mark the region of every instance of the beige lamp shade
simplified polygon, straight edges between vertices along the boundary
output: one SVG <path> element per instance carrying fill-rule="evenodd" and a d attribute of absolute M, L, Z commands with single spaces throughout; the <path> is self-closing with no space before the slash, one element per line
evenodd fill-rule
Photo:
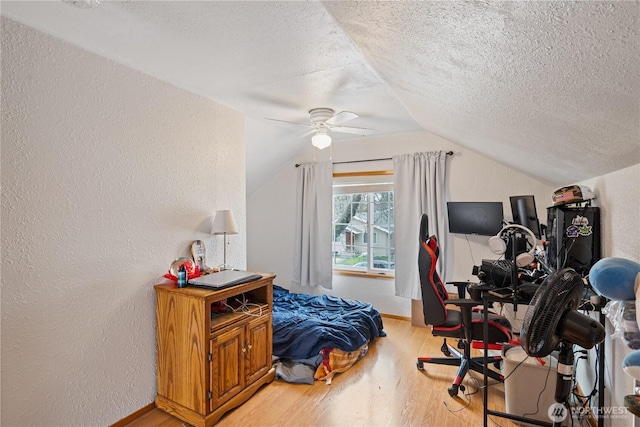
<path fill-rule="evenodd" d="M 228 210 L 217 210 L 212 226 L 211 234 L 220 234 L 224 235 L 224 260 L 221 269 L 225 270 L 229 268 L 227 264 L 227 235 L 232 234 L 238 234 L 238 231 L 232 211 Z"/>
<path fill-rule="evenodd" d="M 212 226 L 211 234 L 238 234 L 238 228 L 237 228 L 233 214 L 231 210 L 217 210 Z"/>

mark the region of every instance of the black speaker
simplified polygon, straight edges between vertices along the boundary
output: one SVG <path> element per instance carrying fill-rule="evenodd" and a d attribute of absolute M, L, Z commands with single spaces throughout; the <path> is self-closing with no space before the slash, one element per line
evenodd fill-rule
<path fill-rule="evenodd" d="M 592 265 L 599 260 L 601 255 L 600 212 L 598 207 L 574 207 L 558 206 L 547 208 L 547 238 L 549 242 L 547 253 L 549 264 L 555 269 L 570 267 L 583 276 L 587 274 Z"/>

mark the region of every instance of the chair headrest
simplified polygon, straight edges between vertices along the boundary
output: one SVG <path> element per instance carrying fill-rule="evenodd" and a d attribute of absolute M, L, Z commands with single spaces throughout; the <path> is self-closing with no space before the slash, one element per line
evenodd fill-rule
<path fill-rule="evenodd" d="M 420 225 L 419 237 L 421 242 L 425 242 L 429 237 L 428 232 L 428 215 L 426 214 L 422 214 Z"/>

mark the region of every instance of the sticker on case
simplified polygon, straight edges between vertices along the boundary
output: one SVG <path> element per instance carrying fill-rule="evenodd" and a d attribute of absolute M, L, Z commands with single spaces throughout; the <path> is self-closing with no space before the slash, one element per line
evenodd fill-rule
<path fill-rule="evenodd" d="M 584 237 L 592 235 L 593 231 L 593 227 L 589 224 L 589 220 L 585 216 L 578 215 L 572 219 L 572 223 L 566 230 L 566 236 L 570 238 Z"/>

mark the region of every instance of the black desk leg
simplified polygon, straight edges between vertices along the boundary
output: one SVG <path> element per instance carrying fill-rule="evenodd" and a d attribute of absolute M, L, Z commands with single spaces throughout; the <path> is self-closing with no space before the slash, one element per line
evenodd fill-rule
<path fill-rule="evenodd" d="M 483 399 L 483 426 L 487 427 L 488 417 L 488 374 L 487 370 L 488 362 L 488 330 L 489 332 L 488 323 L 488 305 L 487 298 L 483 296 L 483 382 L 484 386 Z"/>
<path fill-rule="evenodd" d="M 604 410 L 603 412 L 605 401 L 604 393 L 605 371 L 605 341 L 603 340 L 598 346 L 598 382 L 599 380 L 598 389 L 598 427 L 604 427 Z M 599 311 L 599 320 L 604 327 L 605 323 L 605 313 L 604 315 L 601 308 Z"/>

